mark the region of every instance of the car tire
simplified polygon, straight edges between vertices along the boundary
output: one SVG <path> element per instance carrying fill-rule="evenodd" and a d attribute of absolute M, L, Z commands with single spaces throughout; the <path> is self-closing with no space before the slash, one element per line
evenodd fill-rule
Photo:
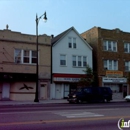
<path fill-rule="evenodd" d="M 82 102 L 81 100 L 77 99 L 76 102 L 78 104 Z"/>
<path fill-rule="evenodd" d="M 104 103 L 107 103 L 108 101 L 109 100 L 105 98 L 104 101 Z"/>

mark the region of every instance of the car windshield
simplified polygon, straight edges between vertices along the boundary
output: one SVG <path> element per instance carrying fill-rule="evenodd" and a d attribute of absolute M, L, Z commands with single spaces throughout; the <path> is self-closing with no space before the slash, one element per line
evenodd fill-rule
<path fill-rule="evenodd" d="M 77 92 L 81 92 L 82 90 L 80 87 L 78 90 L 77 88 Z"/>

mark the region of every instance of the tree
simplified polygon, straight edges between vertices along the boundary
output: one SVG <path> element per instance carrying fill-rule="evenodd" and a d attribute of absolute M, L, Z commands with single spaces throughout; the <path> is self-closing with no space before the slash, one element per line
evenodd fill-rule
<path fill-rule="evenodd" d="M 92 69 L 88 64 L 86 67 L 86 70 L 83 70 L 85 74 L 85 76 L 81 77 L 80 82 L 79 80 L 79 85 L 78 86 L 86 87 L 87 86 L 92 86 L 92 85 L 94 82 L 94 74 Z"/>

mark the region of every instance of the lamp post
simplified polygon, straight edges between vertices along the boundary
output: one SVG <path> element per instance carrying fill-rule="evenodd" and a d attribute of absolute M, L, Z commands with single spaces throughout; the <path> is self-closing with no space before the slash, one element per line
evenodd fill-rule
<path fill-rule="evenodd" d="M 47 21 L 46 12 L 42 15 L 39 18 L 36 13 L 36 56 L 37 58 L 36 58 L 36 91 L 35 91 L 35 99 L 34 99 L 34 102 L 39 102 L 39 97 L 38 97 L 38 80 L 39 80 L 38 74 L 39 75 L 39 69 L 38 69 L 40 67 L 38 66 L 38 24 L 39 24 L 40 19 L 43 17 L 44 20 Z M 44 16 L 44 17 L 43 16 Z"/>

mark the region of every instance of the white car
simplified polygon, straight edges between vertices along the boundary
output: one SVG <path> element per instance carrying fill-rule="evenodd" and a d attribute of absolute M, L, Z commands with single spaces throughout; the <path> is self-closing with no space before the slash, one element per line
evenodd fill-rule
<path fill-rule="evenodd" d="M 130 95 L 127 95 L 124 99 L 128 102 L 130 102 Z"/>

